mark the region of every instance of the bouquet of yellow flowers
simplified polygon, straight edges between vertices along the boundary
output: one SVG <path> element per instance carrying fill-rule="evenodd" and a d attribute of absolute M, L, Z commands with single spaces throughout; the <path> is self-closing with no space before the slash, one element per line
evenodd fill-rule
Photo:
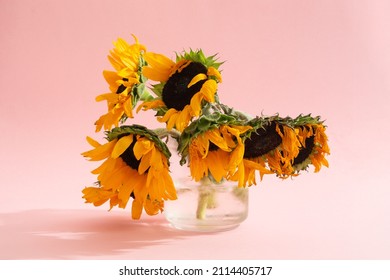
<path fill-rule="evenodd" d="M 118 39 L 108 57 L 115 70 L 102 72 L 109 86 L 110 92 L 97 96 L 96 101 L 106 101 L 108 110 L 95 122 L 97 132 L 104 130 L 107 142 L 101 144 L 87 136 L 87 140 L 93 148 L 81 154 L 93 161 L 103 161 L 103 163 L 91 172 L 97 175 L 97 182 L 95 186 L 85 187 L 82 192 L 86 202 L 99 206 L 109 201 L 110 209 L 115 206 L 125 208 L 131 198 L 133 219 L 139 219 L 143 210 L 151 216 L 163 211 L 165 201 L 177 199 L 176 187 L 170 173 L 170 160 L 172 153 L 178 153 L 182 166 L 187 166 L 192 180 L 199 182 L 205 181 L 219 183 L 226 181 L 234 181 L 238 189 L 256 185 L 256 176 L 262 179 L 265 174 L 274 174 L 282 179 L 299 175 L 300 171 L 307 170 L 310 165 L 314 165 L 314 172 L 318 172 L 323 165 L 329 166 L 325 157 L 329 152 L 324 124 L 320 117 L 312 117 L 311 114 L 298 116 L 294 118 L 276 115 L 251 117 L 220 102 L 217 85 L 222 82 L 220 67 L 222 63 L 218 62 L 216 56 L 207 56 L 200 50 L 185 52 L 176 55 L 176 59 L 172 60 L 161 54 L 149 52 L 134 35 L 135 44 L 128 44 L 124 39 Z M 158 121 L 165 126 L 152 130 L 137 124 L 124 125 L 145 110 L 154 110 Z M 167 140 L 176 142 L 175 151 L 167 145 Z"/>

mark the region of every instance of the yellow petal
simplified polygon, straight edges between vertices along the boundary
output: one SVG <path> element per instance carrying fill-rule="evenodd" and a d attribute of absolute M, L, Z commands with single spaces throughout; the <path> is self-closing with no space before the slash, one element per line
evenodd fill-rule
<path fill-rule="evenodd" d="M 143 205 L 136 199 L 134 199 L 132 205 L 132 218 L 137 220 L 140 219 L 142 213 Z"/>
<path fill-rule="evenodd" d="M 142 204 L 143 204 L 146 199 L 148 194 L 147 177 L 146 175 L 138 175 L 137 173 L 137 176 L 133 176 L 137 179 L 135 180 L 134 181 L 134 195 L 137 200 Z"/>
<path fill-rule="evenodd" d="M 118 199 L 121 201 L 119 205 L 120 208 L 125 208 L 130 197 L 131 193 L 133 190 L 133 185 L 131 181 L 130 180 L 123 184 L 119 191 L 118 195 Z"/>
<path fill-rule="evenodd" d="M 134 155 L 137 160 L 140 160 L 142 156 L 149 152 L 150 150 L 154 148 L 154 143 L 149 140 L 145 138 L 142 138 L 138 139 L 134 146 L 133 151 Z"/>
<path fill-rule="evenodd" d="M 170 117 L 178 112 L 176 109 L 172 108 L 170 109 L 166 112 L 164 116 L 158 118 L 159 121 L 162 122 L 167 122 L 170 118 Z"/>
<path fill-rule="evenodd" d="M 87 135 L 87 139 L 86 137 L 88 143 L 92 146 L 96 148 L 97 147 L 101 146 L 102 145 L 95 140 L 88 136 Z"/>
<path fill-rule="evenodd" d="M 191 110 L 192 110 L 190 106 L 186 105 L 184 109 L 180 112 L 177 114 L 179 115 L 176 121 L 176 127 L 179 132 L 182 132 L 188 125 L 191 119 Z"/>
<path fill-rule="evenodd" d="M 219 82 L 221 83 L 222 81 L 222 77 L 220 73 L 217 69 L 213 67 L 209 67 L 207 73 L 208 76 L 214 76 L 218 81 Z"/>
<path fill-rule="evenodd" d="M 126 149 L 130 146 L 133 141 L 133 135 L 129 135 L 123 137 L 118 140 L 111 154 L 112 159 L 113 158 L 117 158 L 126 151 Z"/>
<path fill-rule="evenodd" d="M 201 111 L 201 102 L 203 97 L 201 93 L 199 92 L 198 92 L 191 98 L 190 105 L 192 109 L 192 111 L 195 116 L 199 116 Z"/>
<path fill-rule="evenodd" d="M 151 158 L 151 165 L 152 165 L 154 169 L 159 171 L 163 169 L 164 168 L 163 163 L 163 161 L 162 156 L 160 151 L 156 149 L 154 149 L 150 152 L 152 153 Z"/>
<path fill-rule="evenodd" d="M 207 75 L 202 73 L 197 74 L 195 77 L 193 77 L 191 81 L 187 86 L 187 88 L 189 88 L 193 85 L 199 82 L 199 81 L 207 79 Z"/>
<path fill-rule="evenodd" d="M 223 162 L 222 157 L 219 156 L 219 153 L 225 153 L 222 151 L 211 151 L 213 152 L 209 152 L 209 154 L 206 160 L 207 161 L 207 165 L 214 179 L 218 182 L 219 182 L 226 176 L 227 172 L 227 171 L 224 167 L 225 163 Z"/>
<path fill-rule="evenodd" d="M 101 145 L 92 150 L 82 153 L 82 154 L 84 157 L 88 157 L 93 161 L 97 161 L 101 160 L 110 156 L 112 150 L 116 143 L 116 140 L 115 140 L 102 145 Z"/>
<path fill-rule="evenodd" d="M 163 202 L 156 202 L 158 201 L 153 202 L 149 199 L 148 198 L 145 202 L 144 206 L 145 212 L 149 215 L 154 215 L 158 214 L 161 209 L 162 211 Z"/>
<path fill-rule="evenodd" d="M 116 81 L 121 79 L 117 74 L 117 73 L 113 71 L 109 71 L 105 70 L 103 71 L 103 75 L 108 84 L 110 84 L 111 85 L 116 83 Z"/>
<path fill-rule="evenodd" d="M 231 154 L 231 158 L 229 164 L 229 165 L 231 169 L 234 169 L 242 162 L 244 154 L 245 149 L 243 144 L 238 144 L 237 146 Z"/>
<path fill-rule="evenodd" d="M 146 52 L 144 55 L 144 57 L 147 62 L 150 66 L 154 68 L 165 69 L 169 69 L 175 65 L 175 63 L 170 59 L 164 55 L 151 52 Z"/>
<path fill-rule="evenodd" d="M 123 183 L 127 181 L 128 173 L 128 169 L 130 169 L 126 166 L 122 166 L 121 168 L 118 168 L 109 173 L 102 173 L 106 176 L 100 176 L 100 180 L 102 185 L 106 189 L 110 189 L 114 191 L 116 191 L 121 187 Z"/>
<path fill-rule="evenodd" d="M 152 153 L 150 152 L 146 154 L 141 158 L 141 160 L 138 169 L 139 174 L 141 174 L 141 175 L 147 171 L 150 167 L 151 163 L 151 159 Z"/>
<path fill-rule="evenodd" d="M 142 68 L 142 74 L 147 78 L 154 81 L 158 81 L 163 82 L 167 81 L 169 77 L 169 73 L 168 71 L 166 72 L 156 70 L 150 67 L 146 67 L 148 66 Z"/>
<path fill-rule="evenodd" d="M 212 80 L 207 80 L 202 86 L 201 91 L 205 100 L 206 100 L 209 102 L 214 102 L 215 100 L 215 94 L 217 90 L 217 85 L 216 81 Z"/>
<path fill-rule="evenodd" d="M 202 135 L 197 138 L 197 145 L 199 154 L 202 156 L 202 159 L 206 158 L 207 155 L 209 151 L 209 147 L 210 143 L 204 136 L 205 135 Z"/>
<path fill-rule="evenodd" d="M 139 41 L 137 37 L 133 34 L 130 35 L 133 37 L 133 38 L 135 42 L 135 44 L 137 44 L 138 46 L 139 42 Z"/>
<path fill-rule="evenodd" d="M 105 93 L 107 94 L 102 94 L 96 97 L 95 100 L 95 101 L 100 102 L 100 101 L 107 100 L 107 102 L 118 102 L 118 95 L 115 93 Z"/>
<path fill-rule="evenodd" d="M 241 162 L 238 166 L 238 172 L 237 170 L 238 176 L 238 187 L 244 187 L 245 185 L 245 171 L 244 164 Z"/>
<path fill-rule="evenodd" d="M 113 164 L 112 160 L 115 160 L 111 158 L 109 158 L 103 162 L 100 166 L 90 172 L 93 174 L 100 174 L 106 171 L 106 169 L 109 173 L 113 168 Z"/>
<path fill-rule="evenodd" d="M 172 114 L 168 120 L 167 123 L 167 130 L 169 130 L 169 131 L 173 129 L 174 126 L 175 128 L 176 122 L 177 118 L 178 120 L 179 114 L 180 113 L 174 113 L 176 114 Z"/>
<path fill-rule="evenodd" d="M 138 107 L 136 112 L 138 113 L 141 109 L 145 111 L 149 109 L 159 108 L 160 107 L 164 107 L 165 105 L 165 103 L 161 100 L 159 99 L 151 101 L 145 102 L 144 102 L 140 105 Z"/>
<path fill-rule="evenodd" d="M 123 39 L 122 38 L 118 38 L 117 41 L 116 41 L 113 43 L 116 49 L 118 49 L 118 51 L 122 52 L 129 48 L 130 47 L 128 43 Z"/>
<path fill-rule="evenodd" d="M 89 203 L 93 203 L 94 206 L 99 206 L 105 203 L 113 194 L 111 191 L 106 191 L 96 187 L 86 187 L 88 188 L 84 188 L 82 192 L 84 194 L 83 197 L 86 201 L 84 202 Z"/>
<path fill-rule="evenodd" d="M 149 79 L 156 81 L 167 81 L 171 72 L 171 70 L 175 65 L 175 64 L 172 60 L 167 57 L 163 55 L 150 52 L 144 53 L 144 57 L 147 62 L 149 66 L 143 67 L 142 71 L 143 75 Z"/>
<path fill-rule="evenodd" d="M 221 149 L 226 151 L 230 151 L 231 149 L 228 147 L 226 142 L 225 142 L 218 129 L 214 129 L 214 130 L 206 132 L 207 135 L 210 141 L 216 145 Z"/>
<path fill-rule="evenodd" d="M 173 200 L 177 199 L 177 196 L 175 187 L 172 179 L 168 171 L 166 170 L 161 173 L 161 177 L 162 177 L 165 184 L 165 188 L 167 196 L 167 199 Z"/>
<path fill-rule="evenodd" d="M 124 105 L 124 109 L 125 113 L 129 118 L 133 118 L 132 107 L 132 105 L 131 98 L 129 98 L 125 101 Z"/>

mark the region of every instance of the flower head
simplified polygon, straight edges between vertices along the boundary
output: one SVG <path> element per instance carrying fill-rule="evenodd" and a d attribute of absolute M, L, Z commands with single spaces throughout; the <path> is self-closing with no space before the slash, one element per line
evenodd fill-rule
<path fill-rule="evenodd" d="M 115 48 L 111 50 L 108 58 L 115 70 L 116 71 L 104 71 L 103 73 L 104 77 L 109 85 L 110 91 L 109 93 L 102 94 L 96 97 L 96 101 L 107 101 L 107 113 L 101 116 L 96 122 L 96 132 L 100 131 L 103 127 L 107 131 L 113 126 L 117 127 L 122 119 L 129 117 L 132 118 L 133 116 L 132 110 L 135 105 L 143 93 L 144 89 L 144 82 L 145 78 L 142 75 L 141 71 L 144 64 L 143 53 L 147 50 L 143 45 L 139 44 L 138 40 L 134 35 L 135 43 L 130 46 L 124 39 L 118 39 L 114 44 Z"/>
<path fill-rule="evenodd" d="M 319 118 L 313 118 L 309 116 L 301 116 L 297 117 L 299 125 L 296 126 L 296 131 L 298 138 L 302 145 L 301 146 L 298 154 L 292 161 L 292 165 L 295 172 L 307 169 L 310 164 L 314 165 L 315 169 L 314 172 L 319 172 L 322 166 L 329 166 L 328 162 L 325 156 L 330 154 L 330 150 L 328 144 L 328 138 L 325 132 L 326 128 L 320 120 L 319 122 Z"/>
<path fill-rule="evenodd" d="M 143 208 L 150 215 L 156 214 L 163 209 L 164 200 L 172 200 L 176 199 L 176 192 L 171 178 L 169 174 L 169 162 L 170 152 L 164 143 L 151 131 L 141 126 L 135 125 L 115 128 L 107 134 L 108 142 L 102 145 L 90 138 L 87 138 L 88 142 L 95 148 L 81 154 L 93 161 L 105 160 L 99 167 L 91 172 L 98 175 L 97 179 L 100 187 L 88 187 L 83 190 L 83 198 L 88 202 L 98 206 L 110 200 L 110 208 L 117 206 L 121 208 L 125 208 L 130 198 L 133 198 L 132 209 L 132 215 L 133 219 L 139 219 Z"/>
<path fill-rule="evenodd" d="M 149 52 L 145 53 L 145 59 L 148 65 L 143 68 L 143 75 L 149 79 L 159 82 L 153 89 L 157 97 L 150 101 L 144 102 L 139 108 L 145 110 L 152 109 L 157 110 L 160 122 L 164 122 L 169 130 L 175 128 L 181 132 L 187 127 L 192 119 L 201 115 L 202 108 L 205 102 L 211 103 L 215 102 L 217 87 L 217 83 L 223 81 L 218 68 L 221 63 L 217 63 L 214 58 L 216 56 L 206 57 L 200 49 L 199 51 L 187 53 L 176 57 L 176 63 L 163 55 Z"/>
<path fill-rule="evenodd" d="M 275 174 L 280 178 L 284 179 L 290 176 L 297 176 L 301 170 L 306 169 L 310 163 L 315 166 L 315 172 L 319 171 L 322 165 L 328 166 L 328 162 L 325 158 L 325 154 L 329 154 L 329 148 L 327 144 L 327 137 L 325 133 L 325 128 L 322 124 L 319 117 L 314 118 L 309 115 L 303 116 L 301 115 L 294 119 L 288 117 L 282 118 L 277 115 L 272 117 L 256 118 L 248 122 L 253 128 L 245 139 L 245 150 L 243 162 L 245 167 L 245 184 L 251 185 L 256 183 L 255 172 L 258 170 L 261 180 L 265 174 Z"/>
<path fill-rule="evenodd" d="M 265 174 L 275 174 L 283 179 L 293 175 L 294 171 L 291 162 L 292 159 L 298 155 L 301 144 L 296 136 L 294 129 L 286 120 L 281 118 L 278 116 L 262 118 L 258 117 L 248 122 L 253 128 L 250 132 L 249 136 L 245 139 L 244 165 L 245 167 L 245 184 L 251 185 L 256 183 L 255 172 L 258 170 L 261 180 Z"/>
<path fill-rule="evenodd" d="M 243 167 L 242 162 L 244 151 L 244 145 L 241 136 L 252 127 L 244 126 L 233 117 L 217 113 L 209 116 L 202 116 L 183 131 L 179 145 L 179 151 L 182 155 L 182 159 L 181 163 L 184 164 L 188 158 L 190 170 L 191 174 L 195 181 L 199 181 L 203 178 L 208 176 L 214 181 L 219 182 L 223 179 L 229 179 L 230 175 L 235 173 Z"/>

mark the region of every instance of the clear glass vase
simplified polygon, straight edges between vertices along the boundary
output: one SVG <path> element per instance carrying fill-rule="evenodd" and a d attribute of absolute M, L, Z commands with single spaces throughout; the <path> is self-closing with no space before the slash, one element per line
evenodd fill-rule
<path fill-rule="evenodd" d="M 248 212 L 248 188 L 238 188 L 236 182 L 226 181 L 219 183 L 213 183 L 210 179 L 205 178 L 199 182 L 195 182 L 189 177 L 181 177 L 174 180 L 178 198 L 177 200 L 165 202 L 164 213 L 167 220 L 176 228 L 184 230 L 208 232 L 215 231 L 223 231 L 235 228 L 247 218 Z"/>

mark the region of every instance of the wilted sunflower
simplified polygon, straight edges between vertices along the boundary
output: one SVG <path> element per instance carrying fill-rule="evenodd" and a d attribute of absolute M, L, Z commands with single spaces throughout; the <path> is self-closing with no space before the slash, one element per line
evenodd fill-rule
<path fill-rule="evenodd" d="M 214 56 L 206 57 L 201 50 L 195 52 L 193 51 L 176 57 L 176 62 L 175 62 L 163 55 L 149 52 L 145 53 L 145 59 L 148 65 L 143 68 L 143 75 L 149 79 L 160 83 L 154 86 L 153 90 L 157 96 L 154 100 L 145 102 L 138 108 L 144 110 L 153 109 L 157 111 L 159 116 L 158 121 L 167 123 L 167 130 L 175 128 L 181 132 L 187 127 L 192 118 L 200 115 L 205 101 L 211 103 L 215 101 L 215 97 L 217 90 L 217 83 L 222 81 L 221 75 L 218 69 L 221 63 L 217 63 Z"/>
<path fill-rule="evenodd" d="M 224 179 L 229 179 L 230 175 L 237 172 L 243 172 L 242 160 L 244 152 L 244 147 L 241 136 L 252 127 L 240 125 L 233 117 L 216 113 L 209 116 L 203 116 L 199 119 L 195 121 L 183 131 L 178 149 L 182 156 L 182 165 L 188 158 L 191 175 L 195 181 L 199 181 L 203 178 L 207 176 L 217 183 Z"/>
<path fill-rule="evenodd" d="M 141 71 L 142 67 L 145 63 L 142 56 L 146 49 L 143 45 L 139 44 L 138 39 L 134 36 L 135 44 L 129 45 L 124 39 L 118 39 L 114 44 L 115 48 L 111 50 L 108 58 L 115 70 L 116 71 L 104 71 L 103 73 L 104 77 L 109 85 L 110 93 L 102 94 L 96 97 L 96 101 L 107 101 L 108 112 L 100 117 L 95 123 L 96 127 L 96 132 L 100 131 L 103 126 L 105 130 L 109 130 L 113 126 L 117 127 L 121 119 L 128 117 L 132 118 L 133 116 L 132 110 L 136 103 L 144 92 L 144 85 L 145 79 L 142 75 Z"/>
<path fill-rule="evenodd" d="M 93 203 L 96 207 L 110 200 L 110 209 L 117 205 L 121 208 L 125 208 L 130 197 L 133 197 L 132 208 L 132 215 L 133 219 L 139 219 L 144 208 L 148 215 L 153 215 L 163 210 L 163 205 L 165 200 L 172 200 L 176 199 L 176 192 L 171 178 L 169 172 L 169 161 L 170 153 L 166 145 L 151 131 L 142 126 L 134 125 L 115 128 L 107 134 L 108 143 L 102 145 L 88 137 L 87 140 L 95 148 L 81 154 L 93 161 L 106 160 L 97 168 L 91 172 L 98 175 L 97 179 L 100 187 L 87 187 L 83 190 L 84 198 L 87 203 Z"/>
<path fill-rule="evenodd" d="M 245 141 L 244 165 L 246 169 L 246 184 L 256 184 L 255 175 L 256 169 L 260 174 L 260 178 L 262 178 L 264 174 L 270 174 L 274 173 L 281 178 L 286 178 L 293 175 L 294 171 L 291 162 L 298 154 L 301 146 L 293 127 L 280 117 L 274 116 L 275 117 L 260 118 L 258 117 L 248 122 L 253 128 L 249 136 Z"/>
<path fill-rule="evenodd" d="M 326 128 L 323 124 L 319 119 L 319 117 L 313 118 L 309 116 L 301 116 L 297 118 L 299 125 L 296 126 L 296 130 L 299 140 L 302 144 L 298 155 L 293 159 L 292 163 L 293 167 L 296 172 L 307 169 L 310 164 L 314 165 L 315 169 L 314 172 L 319 172 L 322 166 L 323 165 L 329 168 L 328 162 L 324 155 L 330 155 L 330 150 L 328 144 L 328 138 L 325 132 Z"/>

